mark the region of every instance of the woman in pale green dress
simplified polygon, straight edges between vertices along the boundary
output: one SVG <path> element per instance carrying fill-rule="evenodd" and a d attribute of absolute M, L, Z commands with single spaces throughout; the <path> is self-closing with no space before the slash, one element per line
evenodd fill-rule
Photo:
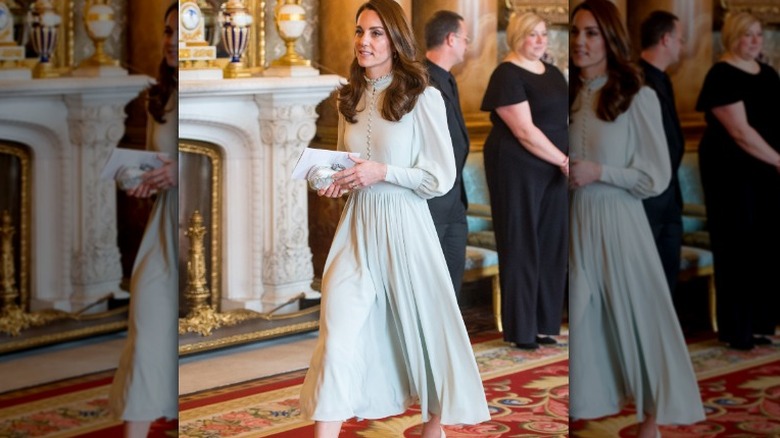
<path fill-rule="evenodd" d="M 438 90 L 427 86 L 425 67 L 417 60 L 413 34 L 400 6 L 394 0 L 372 0 L 358 9 L 354 42 L 355 55 L 348 84 L 339 93 L 338 149 L 361 154 L 355 166 L 335 175 L 336 182 L 317 194 L 333 198 L 350 193 L 328 256 L 323 275 L 320 335 L 301 393 L 302 416 L 315 421 L 315 437 L 337 437 L 343 421 L 354 417 L 375 419 L 402 414 L 411 404 L 420 403 L 424 438 L 438 438 L 444 435 L 440 424 L 474 424 L 490 419 L 483 387 L 426 199 L 448 193 L 455 180 L 455 159 L 448 131 L 444 102 Z"/>
<path fill-rule="evenodd" d="M 638 68 L 629 62 L 628 40 L 615 6 L 607 0 L 587 0 L 574 9 L 571 24 L 571 99 L 570 148 L 571 153 L 570 184 L 573 190 L 570 197 L 570 415 L 572 419 L 590 419 L 619 413 L 628 402 L 633 402 L 637 411 L 640 438 L 655 438 L 658 434 L 658 424 L 690 424 L 704 419 L 701 398 L 660 260 L 642 203 L 643 198 L 661 193 L 670 182 L 671 168 L 658 99 L 652 89 L 643 86 Z"/>
<path fill-rule="evenodd" d="M 127 191 L 128 196 L 143 198 L 157 195 L 135 260 L 130 287 L 130 306 L 128 336 L 110 392 L 110 408 L 113 416 L 125 422 L 125 437 L 137 438 L 146 437 L 153 421 L 160 418 L 177 418 L 178 414 L 178 273 L 177 269 L 178 215 L 178 97 L 177 90 L 178 44 L 178 3 L 172 3 L 165 13 L 165 33 L 163 43 L 164 58 L 161 63 L 156 85 L 150 88 L 148 106 L 147 149 L 161 152 L 162 167 L 144 173 L 141 185 Z"/>

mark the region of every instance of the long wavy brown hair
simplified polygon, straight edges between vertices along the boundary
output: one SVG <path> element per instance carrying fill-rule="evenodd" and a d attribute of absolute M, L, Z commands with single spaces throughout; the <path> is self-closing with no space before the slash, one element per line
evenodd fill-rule
<path fill-rule="evenodd" d="M 639 67 L 631 61 L 631 48 L 627 32 L 621 21 L 616 6 L 608 0 L 586 0 L 573 9 L 571 16 L 572 20 L 579 10 L 586 10 L 592 13 L 604 38 L 607 51 L 607 70 L 608 80 L 602 89 L 598 99 L 596 113 L 599 118 L 606 121 L 613 121 L 628 109 L 633 99 L 643 84 L 643 76 Z M 576 96 L 583 85 L 580 75 L 580 69 L 574 65 L 570 58 L 570 85 L 569 89 L 570 103 L 573 107 Z M 575 39 L 571 38 L 572 45 Z"/>
<path fill-rule="evenodd" d="M 413 33 L 401 7 L 393 0 L 371 0 L 360 6 L 356 14 L 355 22 L 364 10 L 372 10 L 376 12 L 387 32 L 393 54 L 392 65 L 393 80 L 387 90 L 381 109 L 381 116 L 388 121 L 397 121 L 413 109 L 419 96 L 425 89 L 428 83 L 427 71 L 422 63 L 417 60 L 417 49 Z M 356 57 L 351 64 L 348 83 L 340 88 L 338 96 L 339 110 L 348 122 L 356 123 L 357 106 L 367 86 L 364 67 L 359 66 Z"/>
<path fill-rule="evenodd" d="M 152 85 L 148 91 L 148 103 L 147 105 L 148 111 L 157 123 L 165 123 L 166 105 L 171 95 L 177 86 L 177 77 L 178 69 L 175 67 L 169 67 L 164 56 L 158 68 L 156 84 Z M 168 16 L 172 13 L 178 12 L 178 2 L 176 1 L 169 5 L 164 15 L 164 22 L 167 23 Z"/>

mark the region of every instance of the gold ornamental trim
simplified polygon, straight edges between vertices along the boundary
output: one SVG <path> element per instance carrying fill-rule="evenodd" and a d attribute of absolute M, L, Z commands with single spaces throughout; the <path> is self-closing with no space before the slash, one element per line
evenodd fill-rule
<path fill-rule="evenodd" d="M 20 161 L 21 172 L 20 175 L 20 223 L 15 227 L 19 230 L 20 242 L 19 266 L 18 269 L 20 281 L 17 286 L 19 291 L 19 300 L 20 308 L 25 311 L 29 310 L 29 272 L 30 246 L 31 196 L 30 191 L 31 187 L 30 183 L 32 151 L 23 145 L 10 145 L 6 143 L 0 143 L 0 154 L 5 154 L 17 157 Z"/>
<path fill-rule="evenodd" d="M 0 354 L 25 349 L 91 336 L 106 333 L 125 330 L 127 327 L 127 321 L 123 320 L 80 329 L 64 331 L 54 334 L 41 336 L 37 336 L 33 338 L 14 340 L 0 343 Z"/>
<path fill-rule="evenodd" d="M 180 47 L 178 50 L 180 59 L 184 62 L 191 61 L 212 61 L 216 59 L 216 47 L 212 46 L 194 47 Z"/>
<path fill-rule="evenodd" d="M 179 319 L 179 334 L 196 333 L 204 337 L 210 336 L 217 328 L 237 325 L 246 321 L 257 319 L 272 321 L 291 319 L 314 313 L 320 310 L 320 304 L 299 311 L 283 314 L 275 314 L 279 310 L 288 305 L 305 298 L 305 293 L 302 292 L 267 312 L 258 312 L 247 309 L 237 309 L 224 312 L 217 312 L 213 306 L 199 305 L 190 310 L 187 316 Z M 189 295 L 189 290 L 184 295 Z"/>
<path fill-rule="evenodd" d="M 568 14 L 569 8 L 569 4 L 568 0 L 505 0 L 507 9 L 516 13 L 533 12 L 545 19 L 551 24 L 568 24 L 569 18 Z"/>
<path fill-rule="evenodd" d="M 222 250 L 221 239 L 221 224 L 223 223 L 222 210 L 223 201 L 221 196 L 223 183 L 223 174 L 222 153 L 218 146 L 209 144 L 197 144 L 184 141 L 179 143 L 179 151 L 206 156 L 211 161 L 211 207 L 210 212 L 211 222 L 209 231 L 210 235 L 211 256 L 209 264 L 210 276 L 211 303 L 214 303 L 215 309 L 220 311 L 221 295 Z"/>
<path fill-rule="evenodd" d="M 260 70 L 264 69 L 266 65 L 265 21 L 265 0 L 245 0 L 244 3 L 247 11 L 253 18 L 247 49 L 245 53 L 246 61 L 248 67 L 254 69 L 256 68 Z"/>
<path fill-rule="evenodd" d="M 249 333 L 221 338 L 214 340 L 207 340 L 190 344 L 179 345 L 179 354 L 183 355 L 197 353 L 215 349 L 222 348 L 288 335 L 310 331 L 317 330 L 319 326 L 319 321 L 309 321 L 303 323 L 286 325 L 278 328 L 256 331 Z M 317 306 L 316 310 L 320 310 Z"/>
<path fill-rule="evenodd" d="M 318 305 L 294 312 L 277 314 L 276 312 L 286 306 L 305 298 L 305 293 L 300 293 L 267 312 L 258 312 L 247 309 L 239 309 L 222 312 L 220 308 L 221 301 L 222 241 L 221 225 L 223 221 L 223 159 L 221 150 L 217 145 L 187 141 L 179 141 L 179 151 L 207 157 L 211 165 L 211 189 L 210 224 L 204 224 L 203 219 L 198 210 L 193 211 L 187 230 L 187 236 L 191 239 L 190 250 L 187 261 L 187 288 L 184 294 L 188 302 L 189 307 L 187 316 L 179 319 L 179 334 L 196 333 L 203 337 L 208 337 L 218 328 L 237 325 L 247 321 L 260 319 L 268 321 L 289 320 L 318 312 L 321 306 Z M 199 342 L 180 346 L 179 350 L 180 354 L 196 352 L 303 331 L 317 329 L 318 321 L 301 324 L 292 324 L 269 330 L 263 330 L 216 340 Z M 211 255 L 207 263 L 204 263 L 205 250 L 202 243 L 210 232 Z"/>
<path fill-rule="evenodd" d="M 720 0 L 721 5 L 724 10 L 738 12 L 747 12 L 753 14 L 766 24 L 775 24 L 780 23 L 780 4 L 775 0 Z"/>
<path fill-rule="evenodd" d="M 97 13 L 91 12 L 93 13 L 88 13 L 85 18 L 85 21 L 113 21 L 114 19 L 114 13 Z"/>
<path fill-rule="evenodd" d="M 305 21 L 305 14 L 283 13 L 279 14 L 278 15 L 278 21 Z"/>

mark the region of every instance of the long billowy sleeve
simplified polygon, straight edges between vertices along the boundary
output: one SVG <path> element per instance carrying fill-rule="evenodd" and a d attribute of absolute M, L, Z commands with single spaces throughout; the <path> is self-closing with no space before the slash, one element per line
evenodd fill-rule
<path fill-rule="evenodd" d="M 444 102 L 439 91 L 432 87 L 428 87 L 419 98 L 411 115 L 414 119 L 413 150 L 416 155 L 410 168 L 392 165 L 388 165 L 385 181 L 411 189 L 422 198 L 427 199 L 443 195 L 451 189 L 456 177 L 456 171 L 454 154 L 448 127 Z"/>
<path fill-rule="evenodd" d="M 654 91 L 648 87 L 642 87 L 635 97 L 626 115 L 630 118 L 629 122 L 631 132 L 628 140 L 634 144 L 629 146 L 633 151 L 627 167 L 620 167 L 608 165 L 602 165 L 601 181 L 626 189 L 633 195 L 641 199 L 657 195 L 663 192 L 669 184 L 671 177 L 671 168 L 669 152 L 663 126 L 662 116 L 659 101 Z"/>

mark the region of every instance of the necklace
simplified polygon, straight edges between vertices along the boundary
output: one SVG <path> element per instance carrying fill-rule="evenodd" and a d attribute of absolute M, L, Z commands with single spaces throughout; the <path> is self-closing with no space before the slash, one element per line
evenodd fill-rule
<path fill-rule="evenodd" d="M 371 143 L 372 123 L 376 100 L 378 84 L 391 77 L 393 72 L 387 74 L 373 79 L 366 77 L 367 83 L 372 87 L 368 97 L 369 99 L 368 106 L 367 135 L 367 139 L 366 148 L 367 152 L 366 159 L 371 160 Z"/>
<path fill-rule="evenodd" d="M 379 77 L 375 78 L 372 79 L 366 76 L 364 76 L 367 82 L 371 85 L 375 87 L 376 87 L 376 84 L 392 76 L 392 71 L 388 73 Z"/>
<path fill-rule="evenodd" d="M 593 83 L 598 81 L 602 79 L 606 79 L 608 75 L 605 72 L 604 74 L 600 74 L 589 78 L 580 77 L 582 81 L 583 85 L 584 85 L 589 88 Z"/>

